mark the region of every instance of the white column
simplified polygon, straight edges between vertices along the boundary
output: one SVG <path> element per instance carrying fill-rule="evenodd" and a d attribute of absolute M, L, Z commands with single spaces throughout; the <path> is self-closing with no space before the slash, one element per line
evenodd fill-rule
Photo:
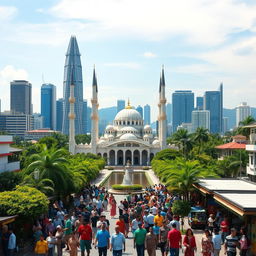
<path fill-rule="evenodd" d="M 142 150 L 139 151 L 140 159 L 140 163 L 139 163 L 141 167 L 142 165 Z"/>
<path fill-rule="evenodd" d="M 117 151 L 115 149 L 114 153 L 115 151 L 115 165 L 117 165 Z"/>
<path fill-rule="evenodd" d="M 131 160 L 133 166 L 134 164 L 134 150 L 132 151 L 131 149 Z"/>
<path fill-rule="evenodd" d="M 125 158 L 125 151 L 123 149 L 123 165 L 126 165 Z"/>

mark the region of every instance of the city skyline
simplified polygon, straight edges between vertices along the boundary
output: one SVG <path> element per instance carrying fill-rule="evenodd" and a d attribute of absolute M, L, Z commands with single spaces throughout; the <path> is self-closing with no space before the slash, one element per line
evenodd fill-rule
<path fill-rule="evenodd" d="M 157 97 L 154 92 L 157 85 L 161 65 L 165 64 L 167 98 L 169 102 L 171 93 L 177 90 L 191 90 L 198 96 L 202 96 L 205 90 L 214 90 L 222 81 L 225 87 L 224 94 L 224 107 L 235 108 L 240 102 L 245 101 L 251 106 L 255 106 L 253 94 L 256 81 L 254 74 L 256 56 L 255 45 L 255 25 L 253 21 L 256 16 L 256 5 L 251 1 L 203 1 L 195 0 L 187 2 L 183 1 L 163 1 L 159 4 L 141 2 L 136 4 L 136 10 L 132 21 L 128 14 L 135 2 L 128 4 L 124 1 L 120 1 L 119 10 L 115 10 L 113 1 L 96 1 L 87 9 L 88 1 L 76 0 L 73 6 L 70 0 L 54 1 L 24 1 L 30 4 L 22 4 L 18 1 L 2 1 L 0 5 L 1 25 L 3 35 L 0 40 L 0 47 L 5 50 L 2 54 L 0 62 L 0 92 L 3 110 L 8 110 L 9 102 L 9 84 L 12 80 L 27 79 L 33 86 L 34 112 L 40 112 L 40 87 L 42 83 L 51 83 L 57 86 L 57 99 L 62 97 L 63 64 L 65 56 L 66 46 L 72 33 L 78 37 L 82 60 L 84 85 L 84 99 L 91 99 L 91 75 L 94 63 L 96 65 L 101 93 L 99 97 L 101 101 L 101 107 L 114 106 L 117 99 L 127 95 L 134 106 L 157 103 Z M 161 17 L 151 21 L 150 16 L 161 13 Z M 152 120 L 156 120 L 156 109 L 152 108 Z M 227 22 L 227 17 L 237 17 L 232 19 L 232 22 Z M 98 10 L 97 5 L 101 5 L 104 12 Z M 218 12 L 218 20 L 211 22 L 215 17 Z M 142 11 L 147 5 L 147 12 Z"/>

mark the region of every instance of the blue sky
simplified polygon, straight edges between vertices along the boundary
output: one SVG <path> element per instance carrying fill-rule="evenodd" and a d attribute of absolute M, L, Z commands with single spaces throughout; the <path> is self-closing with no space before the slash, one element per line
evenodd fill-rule
<path fill-rule="evenodd" d="M 0 63 L 0 95 L 3 110 L 9 109 L 9 82 L 14 79 L 27 79 L 33 84 L 33 103 L 35 111 L 40 112 L 40 87 L 43 80 L 57 85 L 57 96 L 62 97 L 63 68 L 67 46 L 71 35 L 76 35 L 82 57 L 84 88 L 84 97 L 90 100 L 91 94 L 92 68 L 95 63 L 98 79 L 100 108 L 115 105 L 118 98 L 130 98 L 133 106 L 151 104 L 154 119 L 157 113 L 158 88 L 161 65 L 164 64 L 166 72 L 166 94 L 169 102 L 173 90 L 192 89 L 199 97 L 207 90 L 216 90 L 222 81 L 224 85 L 224 107 L 233 108 L 243 101 L 247 101 L 249 105 L 255 106 L 256 76 L 256 1 L 228 0 L 117 0 L 55 0 L 51 1 L 43 0 L 0 0 L 0 28 L 1 32 L 0 43 L 1 54 Z"/>

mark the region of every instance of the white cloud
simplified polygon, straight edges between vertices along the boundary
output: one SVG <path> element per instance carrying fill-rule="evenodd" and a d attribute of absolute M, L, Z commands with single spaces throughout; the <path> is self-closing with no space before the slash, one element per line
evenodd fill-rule
<path fill-rule="evenodd" d="M 144 52 L 143 55 L 145 58 L 153 58 L 157 57 L 157 55 L 151 52 Z"/>
<path fill-rule="evenodd" d="M 132 62 L 115 62 L 111 63 L 105 63 L 104 66 L 111 67 L 118 67 L 132 69 L 138 69 L 142 66 L 138 63 Z"/>
<path fill-rule="evenodd" d="M 256 5 L 247 5 L 244 3 L 232 0 L 189 0 L 191 1 L 183 0 L 120 0 L 61 0 L 58 4 L 51 8 L 50 12 L 57 17 L 65 20 L 72 19 L 76 19 L 82 22 L 90 22 L 94 24 L 96 29 L 100 27 L 111 35 L 116 34 L 120 34 L 127 35 L 131 34 L 153 40 L 160 40 L 175 35 L 184 36 L 187 41 L 191 43 L 213 45 L 223 42 L 232 33 L 242 31 L 253 28 L 256 15 Z"/>
<path fill-rule="evenodd" d="M 26 70 L 17 68 L 11 65 L 7 65 L 2 69 L 0 71 L 0 95 L 2 106 L 2 110 L 9 110 L 10 108 L 10 82 L 14 80 L 17 80 L 22 79 L 27 80 L 28 78 L 28 74 Z"/>
<path fill-rule="evenodd" d="M 14 17 L 17 12 L 17 8 L 12 6 L 0 6 L 0 20 L 8 20 Z"/>

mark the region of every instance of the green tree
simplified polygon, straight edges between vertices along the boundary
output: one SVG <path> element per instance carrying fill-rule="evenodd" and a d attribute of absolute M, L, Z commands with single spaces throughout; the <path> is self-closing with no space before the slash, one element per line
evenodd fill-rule
<path fill-rule="evenodd" d="M 57 141 L 56 148 L 59 149 L 61 148 L 68 149 L 68 136 L 65 134 L 63 134 L 59 132 L 56 132 L 52 134 L 52 137 L 56 139 Z"/>
<path fill-rule="evenodd" d="M 17 172 L 11 172 L 8 171 L 0 173 L 0 192 L 12 190 L 22 181 L 22 177 L 21 173 Z"/>
<path fill-rule="evenodd" d="M 83 144 L 87 144 L 85 143 L 89 144 L 91 140 L 91 136 L 86 134 L 79 134 L 75 136 L 76 145 L 77 144 L 81 144 L 81 143 Z"/>
<path fill-rule="evenodd" d="M 237 177 L 239 172 L 240 162 L 237 158 L 236 160 L 233 156 L 227 156 L 229 157 L 225 157 L 223 160 L 219 160 L 217 163 L 217 171 L 219 175 L 225 178 L 232 178 Z"/>
<path fill-rule="evenodd" d="M 17 186 L 15 190 L 2 192 L 0 194 L 0 216 L 8 216 L 17 215 L 21 218 L 28 219 L 26 220 L 38 218 L 42 214 L 47 212 L 48 208 L 49 201 L 45 195 L 41 192 L 34 188 L 26 186 Z"/>
<path fill-rule="evenodd" d="M 177 150 L 168 148 L 166 149 L 159 151 L 161 152 L 156 153 L 155 157 L 154 155 L 154 160 L 174 160 L 178 157 L 181 157 L 181 153 Z"/>
<path fill-rule="evenodd" d="M 182 231 L 183 233 L 184 218 L 186 215 L 187 217 L 191 209 L 191 207 L 190 203 L 186 201 L 176 200 L 175 200 L 172 206 L 172 210 L 173 214 L 181 217 L 182 219 L 181 225 L 182 227 Z"/>
<path fill-rule="evenodd" d="M 207 142 L 209 139 L 209 133 L 207 129 L 200 127 L 199 127 L 193 135 L 193 139 L 198 145 L 198 154 L 200 153 L 203 145 L 203 143 Z"/>
<path fill-rule="evenodd" d="M 237 134 L 241 134 L 247 137 L 248 138 L 250 134 L 250 128 L 246 128 L 243 126 L 247 126 L 256 122 L 256 120 L 253 118 L 255 117 L 249 116 L 247 118 L 239 123 L 239 127 L 237 129 Z"/>
<path fill-rule="evenodd" d="M 73 176 L 71 171 L 67 167 L 69 161 L 64 157 L 68 155 L 65 150 L 61 149 L 56 150 L 54 147 L 49 149 L 45 146 L 41 152 L 37 154 L 32 155 L 30 158 L 31 162 L 26 168 L 24 172 L 26 175 L 30 174 L 36 170 L 38 170 L 42 179 L 49 179 L 53 181 L 54 185 L 55 191 L 60 194 L 66 194 L 72 192 L 74 189 Z"/>
<path fill-rule="evenodd" d="M 56 146 L 58 142 L 57 139 L 56 139 L 52 136 L 47 136 L 42 138 L 37 142 L 40 144 L 45 144 L 47 147 L 49 149 L 53 147 L 57 147 Z"/>

